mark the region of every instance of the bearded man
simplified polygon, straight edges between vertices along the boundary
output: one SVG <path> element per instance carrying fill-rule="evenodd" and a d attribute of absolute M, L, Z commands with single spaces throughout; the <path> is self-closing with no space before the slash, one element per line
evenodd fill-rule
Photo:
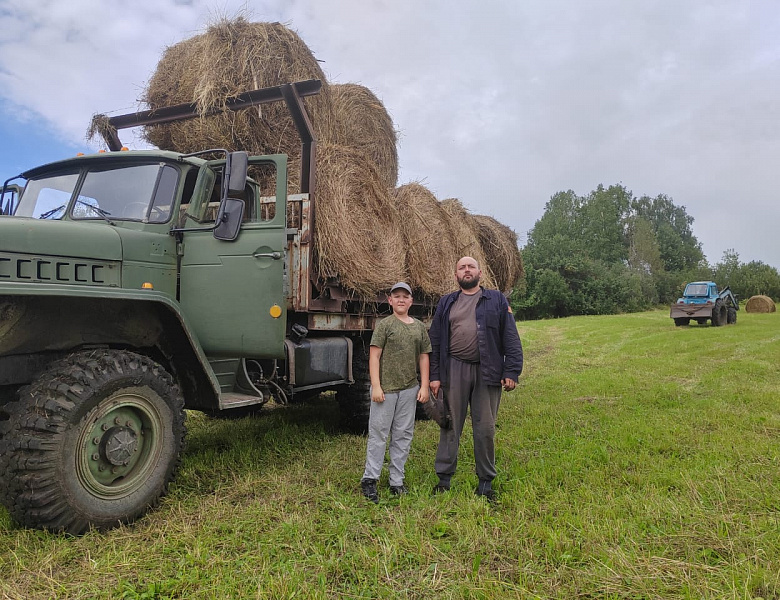
<path fill-rule="evenodd" d="M 452 428 L 442 429 L 434 466 L 439 480 L 433 491 L 437 493 L 449 490 L 451 479 L 456 470 L 460 438 L 469 406 L 471 413 L 476 471 L 479 481 L 475 493 L 493 503 L 497 498 L 492 483 L 496 476 L 494 439 L 496 421 L 502 390 L 510 391 L 514 389 L 523 367 L 523 351 L 516 325 L 506 298 L 500 291 L 484 289 L 480 284 L 481 271 L 478 262 L 467 255 L 458 261 L 455 274 L 460 290 L 443 296 L 438 303 L 429 334 L 432 346 L 430 361 L 430 386 L 434 396 L 442 388 L 451 413 Z"/>

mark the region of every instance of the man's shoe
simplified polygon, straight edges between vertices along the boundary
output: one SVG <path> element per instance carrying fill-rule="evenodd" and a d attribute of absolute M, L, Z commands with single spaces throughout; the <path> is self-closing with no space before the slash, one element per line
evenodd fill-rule
<path fill-rule="evenodd" d="M 379 499 L 377 487 L 377 480 L 373 479 L 362 479 L 361 482 L 361 490 L 364 497 L 370 501 L 374 503 L 378 503 Z"/>
<path fill-rule="evenodd" d="M 450 488 L 449 484 L 444 484 L 440 482 L 434 486 L 432 492 L 434 495 L 442 493 L 447 492 L 451 489 Z"/>
<path fill-rule="evenodd" d="M 497 495 L 494 489 L 486 489 L 479 487 L 475 491 L 476 495 L 482 497 L 486 498 L 488 502 L 492 504 L 497 501 Z"/>
<path fill-rule="evenodd" d="M 400 496 L 408 494 L 408 490 L 405 485 L 401 484 L 403 485 L 397 486 L 390 486 L 390 493 L 396 496 Z"/>

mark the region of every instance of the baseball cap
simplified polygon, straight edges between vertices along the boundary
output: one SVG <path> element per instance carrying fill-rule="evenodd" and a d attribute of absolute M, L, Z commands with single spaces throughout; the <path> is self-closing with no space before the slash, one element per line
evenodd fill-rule
<path fill-rule="evenodd" d="M 412 291 L 409 285 L 404 282 L 398 282 L 391 287 L 390 292 L 392 295 L 392 292 L 398 289 L 402 289 L 406 291 L 411 295 L 412 295 Z"/>

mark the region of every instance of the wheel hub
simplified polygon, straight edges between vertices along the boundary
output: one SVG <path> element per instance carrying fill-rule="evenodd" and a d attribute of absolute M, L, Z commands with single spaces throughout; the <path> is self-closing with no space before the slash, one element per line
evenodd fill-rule
<path fill-rule="evenodd" d="M 105 457 L 111 464 L 116 466 L 125 465 L 136 450 L 138 446 L 138 438 L 135 431 L 127 427 L 116 427 L 109 430 L 104 437 L 105 441 L 104 451 Z"/>

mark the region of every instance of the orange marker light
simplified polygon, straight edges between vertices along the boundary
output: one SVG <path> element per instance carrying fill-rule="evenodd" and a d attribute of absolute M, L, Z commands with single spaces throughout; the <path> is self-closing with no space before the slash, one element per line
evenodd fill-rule
<path fill-rule="evenodd" d="M 98 153 L 104 153 L 106 152 L 105 149 L 100 149 L 99 148 Z"/>
<path fill-rule="evenodd" d="M 141 287 L 143 289 L 154 289 L 153 284 L 150 282 L 144 282 Z"/>
<path fill-rule="evenodd" d="M 84 153 L 83 152 L 79 152 L 75 155 L 78 156 L 84 156 Z"/>
<path fill-rule="evenodd" d="M 129 148 L 124 146 L 121 149 L 121 151 L 129 151 Z"/>
<path fill-rule="evenodd" d="M 282 310 L 280 306 L 276 304 L 275 304 L 270 308 L 269 312 L 272 317 L 276 319 L 280 317 L 282 313 Z"/>

